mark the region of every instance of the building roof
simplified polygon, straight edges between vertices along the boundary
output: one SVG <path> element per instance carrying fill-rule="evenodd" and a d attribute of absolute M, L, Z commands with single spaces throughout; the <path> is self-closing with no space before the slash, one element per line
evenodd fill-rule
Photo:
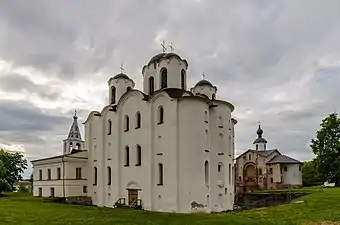
<path fill-rule="evenodd" d="M 195 87 L 198 86 L 202 86 L 206 85 L 208 86 L 215 87 L 211 84 L 212 83 L 206 80 L 200 80 L 195 86 Z"/>
<path fill-rule="evenodd" d="M 285 155 L 278 155 L 276 156 L 268 162 L 266 163 L 269 164 L 278 164 L 276 163 L 283 164 L 299 164 L 303 163 L 299 161 L 289 157 Z"/>
<path fill-rule="evenodd" d="M 125 74 L 121 73 L 116 75 L 112 78 L 114 79 L 118 79 L 120 78 L 127 79 L 131 79 Z"/>
<path fill-rule="evenodd" d="M 253 143 L 253 144 L 260 143 L 267 143 L 266 139 L 265 139 L 262 137 L 263 131 L 261 128 L 260 124 L 258 128 L 258 129 L 256 133 L 257 133 L 258 137 Z"/>
<path fill-rule="evenodd" d="M 81 135 L 78 124 L 77 120 L 78 118 L 76 114 L 76 111 L 75 114 L 73 117 L 73 122 L 70 129 L 68 136 L 67 140 L 68 139 L 73 140 L 82 141 Z"/>
<path fill-rule="evenodd" d="M 245 153 L 250 152 L 254 152 L 254 153 L 262 155 L 263 157 L 267 157 L 271 154 L 276 151 L 277 152 L 281 155 L 281 154 L 278 149 L 263 150 L 259 150 L 249 149 L 247 150 L 237 157 L 238 158 L 239 158 L 245 154 Z"/>
<path fill-rule="evenodd" d="M 70 152 L 72 153 L 62 154 L 64 155 L 59 155 L 51 157 L 38 159 L 30 161 L 32 162 L 30 163 L 41 161 L 55 159 L 67 157 L 69 157 L 77 153 L 84 152 L 88 151 L 86 150 L 77 150 L 75 151 Z"/>
<path fill-rule="evenodd" d="M 182 61 L 186 64 L 187 67 L 188 65 L 188 64 L 186 60 L 181 58 L 178 54 L 174 53 L 160 53 L 152 57 L 148 63 L 148 65 L 149 65 L 153 63 L 158 63 L 160 60 L 165 59 L 169 59 L 174 57 L 177 58 Z"/>

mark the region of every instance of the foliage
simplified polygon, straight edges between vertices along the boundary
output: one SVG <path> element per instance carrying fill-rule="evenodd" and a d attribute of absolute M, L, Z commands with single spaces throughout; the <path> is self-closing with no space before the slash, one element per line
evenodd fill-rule
<path fill-rule="evenodd" d="M 12 190 L 11 187 L 8 182 L 4 179 L 1 179 L 0 177 L 0 196 L 1 194 L 1 193 L 6 191 L 10 191 Z"/>
<path fill-rule="evenodd" d="M 26 186 L 22 184 L 20 184 L 18 188 L 18 192 L 25 193 L 29 193 L 29 188 Z"/>
<path fill-rule="evenodd" d="M 5 169 L 5 170 L 3 178 L 7 181 L 12 188 L 14 183 L 22 178 L 21 174 L 22 174 L 27 167 L 27 162 L 23 155 L 17 152 L 15 153 L 10 153 L 0 149 L 0 162 L 1 160 Z"/>
<path fill-rule="evenodd" d="M 66 224 L 79 225 L 101 225 L 114 224 L 118 225 L 122 224 L 126 225 L 131 224 L 151 225 L 164 224 L 170 225 L 175 224 L 184 224 L 188 225 L 195 224 L 203 225 L 207 224 L 240 225 L 245 225 L 266 224 L 264 225 L 317 224 L 320 222 L 340 221 L 340 188 L 333 188 L 331 189 L 321 189 L 297 200 L 297 203 L 293 203 L 277 206 L 237 212 L 232 213 L 210 214 L 189 214 L 157 213 L 140 210 L 114 209 L 102 207 L 95 207 L 83 206 L 45 202 L 40 198 L 36 198 L 18 193 L 10 193 L 7 198 L 0 199 L 0 224 L 12 225 L 23 224 L 46 225 L 44 224 L 62 225 Z"/>
<path fill-rule="evenodd" d="M 336 186 L 340 186 L 340 119 L 336 113 L 331 113 L 329 116 L 323 119 L 320 125 L 322 127 L 317 131 L 316 140 L 312 139 L 311 147 L 313 151 L 316 156 L 316 161 L 318 169 L 321 173 L 325 175 L 330 182 L 335 182 Z"/>
<path fill-rule="evenodd" d="M 303 186 L 306 187 L 323 184 L 327 179 L 327 177 L 321 173 L 320 173 L 319 169 L 315 160 L 310 160 L 312 161 L 307 161 L 303 163 L 302 168 L 303 173 L 302 174 Z"/>

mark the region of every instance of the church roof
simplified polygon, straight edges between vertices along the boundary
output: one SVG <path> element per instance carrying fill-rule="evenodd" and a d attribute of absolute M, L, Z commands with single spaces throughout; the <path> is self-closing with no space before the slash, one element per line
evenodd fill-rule
<path fill-rule="evenodd" d="M 75 112 L 75 115 L 73 117 L 73 122 L 70 129 L 68 136 L 67 140 L 68 139 L 82 141 L 81 136 L 81 135 L 78 124 L 77 120 L 78 118 Z"/>
<path fill-rule="evenodd" d="M 278 164 L 276 163 L 285 164 L 299 164 L 303 163 L 299 161 L 289 157 L 285 155 L 278 155 L 276 156 L 268 162 L 266 163 L 269 164 Z"/>
<path fill-rule="evenodd" d="M 256 133 L 257 133 L 258 137 L 253 143 L 253 144 L 260 143 L 267 143 L 266 139 L 265 139 L 262 137 L 263 131 L 261 128 L 260 124 L 258 128 L 258 129 Z"/>
<path fill-rule="evenodd" d="M 263 150 L 259 150 L 249 149 L 247 150 L 236 158 L 239 158 L 245 154 L 246 153 L 251 152 L 264 156 L 262 157 L 267 157 L 272 154 L 272 153 L 276 151 L 277 152 L 281 155 L 281 154 L 278 150 L 278 149 Z"/>
<path fill-rule="evenodd" d="M 196 87 L 197 86 L 201 86 L 205 85 L 213 87 L 215 87 L 211 84 L 212 83 L 206 80 L 202 80 L 198 82 L 195 86 Z"/>
<path fill-rule="evenodd" d="M 125 74 L 121 73 L 116 75 L 112 78 L 115 79 L 123 78 L 126 79 L 131 79 Z"/>
<path fill-rule="evenodd" d="M 160 53 L 152 57 L 148 63 L 148 65 L 152 64 L 153 63 L 157 63 L 162 59 L 169 59 L 173 57 L 175 57 L 182 61 L 183 61 L 188 65 L 187 61 L 186 60 L 181 58 L 178 54 L 174 53 Z"/>

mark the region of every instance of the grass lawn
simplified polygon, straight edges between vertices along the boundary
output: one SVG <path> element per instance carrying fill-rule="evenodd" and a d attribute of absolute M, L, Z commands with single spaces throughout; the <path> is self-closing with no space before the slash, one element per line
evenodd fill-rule
<path fill-rule="evenodd" d="M 0 198 L 0 225 L 47 225 L 51 224 L 74 225 L 102 225 L 139 224 L 143 225 L 152 224 L 176 224 L 180 225 L 189 224 L 229 224 L 233 225 L 262 224 L 273 224 L 277 225 L 284 224 L 307 224 L 311 225 L 318 224 L 340 224 L 335 221 L 340 221 L 340 188 L 330 188 L 326 189 L 313 190 L 312 194 L 302 197 L 294 201 L 303 201 L 303 203 L 295 203 L 246 211 L 230 213 L 216 214 L 184 214 L 162 213 L 155 213 L 144 211 L 102 208 L 100 207 L 68 205 L 57 203 L 42 202 L 41 199 L 31 197 L 19 194 L 10 194 L 6 197 Z"/>

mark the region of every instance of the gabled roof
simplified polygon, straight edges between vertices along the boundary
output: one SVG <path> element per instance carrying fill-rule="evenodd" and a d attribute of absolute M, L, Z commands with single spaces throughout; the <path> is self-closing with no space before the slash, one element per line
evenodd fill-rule
<path fill-rule="evenodd" d="M 289 157 L 285 155 L 277 155 L 268 162 L 266 163 L 269 164 L 275 164 L 279 163 L 286 164 L 299 164 L 303 163 L 299 161 Z"/>
<path fill-rule="evenodd" d="M 78 124 L 77 120 L 78 118 L 75 112 L 75 115 L 73 117 L 73 122 L 70 129 L 68 136 L 68 138 L 66 139 L 75 140 L 82 141 L 81 136 L 81 135 Z"/>
<path fill-rule="evenodd" d="M 281 154 L 277 149 L 273 149 L 264 151 L 255 150 L 253 149 L 249 149 L 247 150 L 243 153 L 237 157 L 237 159 L 244 155 L 245 154 L 249 152 L 254 152 L 254 153 L 262 155 L 263 157 L 267 157 L 268 156 L 274 152 L 276 151 L 277 153 L 281 155 Z"/>
<path fill-rule="evenodd" d="M 76 154 L 79 153 L 83 152 L 87 152 L 87 150 L 77 150 L 75 151 L 70 152 L 72 153 L 62 154 L 64 155 L 59 155 L 51 157 L 38 159 L 30 161 L 32 163 L 42 161 L 54 159 L 64 158 L 67 157 L 71 157 L 71 156 Z M 78 157 L 81 159 L 87 159 L 87 157 L 82 157 L 84 158 Z"/>

